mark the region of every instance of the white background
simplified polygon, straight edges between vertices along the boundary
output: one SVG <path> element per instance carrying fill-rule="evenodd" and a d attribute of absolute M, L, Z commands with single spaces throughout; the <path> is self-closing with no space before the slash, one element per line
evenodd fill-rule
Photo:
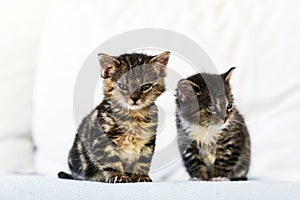
<path fill-rule="evenodd" d="M 208 54 L 221 73 L 232 66 L 237 66 L 232 81 L 237 106 L 245 116 L 251 135 L 253 152 L 250 176 L 257 179 L 300 180 L 299 163 L 300 139 L 298 125 L 300 116 L 299 107 L 300 94 L 299 65 L 300 26 L 299 1 L 264 1 L 206 1 L 202 0 L 180 1 L 78 1 L 43 2 L 30 0 L 25 2 L 15 0 L 3 3 L 1 7 L 1 19 L 0 102 L 0 168 L 2 172 L 19 171 L 36 171 L 53 176 L 57 170 L 67 169 L 66 157 L 75 133 L 76 125 L 73 120 L 73 91 L 77 73 L 86 57 L 102 42 L 119 33 L 138 28 L 165 28 L 182 33 L 197 42 Z M 157 179 L 180 180 L 186 179 L 186 175 L 178 163 L 152 175 Z M 170 105 L 169 101 L 159 101 L 161 106 Z M 162 134 L 174 133 L 174 127 Z M 33 144 L 38 150 L 33 155 Z M 174 114 L 171 108 L 169 115 Z M 32 100 L 33 87 L 35 92 Z M 30 141 L 32 136 L 35 144 Z"/>

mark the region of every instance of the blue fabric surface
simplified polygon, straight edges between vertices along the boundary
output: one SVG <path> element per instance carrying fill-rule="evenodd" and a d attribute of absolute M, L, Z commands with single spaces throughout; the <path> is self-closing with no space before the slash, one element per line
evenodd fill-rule
<path fill-rule="evenodd" d="M 270 199 L 274 200 L 285 199 L 300 199 L 300 182 L 272 182 L 256 181 L 234 182 L 192 182 L 188 181 L 184 182 L 163 182 L 141 183 L 115 184 L 109 184 L 103 183 L 82 181 L 62 180 L 62 179 L 37 176 L 11 175 L 2 175 L 0 181 L 0 200 L 27 199 L 82 199 L 86 200 L 91 199 L 116 199 L 120 200 L 125 199 L 171 199 L 198 199 L 235 199 L 239 200 L 244 199 Z"/>

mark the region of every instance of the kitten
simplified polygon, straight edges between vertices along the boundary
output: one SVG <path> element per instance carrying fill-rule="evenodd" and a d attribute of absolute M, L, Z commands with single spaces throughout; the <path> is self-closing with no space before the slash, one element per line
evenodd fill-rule
<path fill-rule="evenodd" d="M 133 182 L 150 182 L 152 181 L 148 174 L 155 147 L 156 132 L 158 116 L 157 115 L 158 109 L 154 102 L 165 90 L 164 78 L 166 75 L 166 68 L 170 52 L 165 52 L 156 56 L 151 56 L 143 54 L 125 54 L 115 57 L 103 54 L 99 54 L 99 58 L 100 64 L 103 70 L 102 75 L 104 79 L 104 98 L 101 104 L 92 111 L 88 116 L 84 118 L 77 132 L 74 143 L 69 153 L 68 163 L 72 176 L 62 171 L 57 175 L 61 178 L 65 178 L 106 182 L 110 183 Z"/>
<path fill-rule="evenodd" d="M 216 75 L 203 73 L 194 75 L 186 79 L 179 81 L 177 90 L 176 109 L 176 122 L 178 133 L 178 143 L 182 158 L 187 171 L 193 180 L 209 180 L 213 181 L 232 180 L 247 180 L 246 176 L 249 168 L 250 160 L 250 140 L 247 128 L 243 117 L 234 105 L 234 101 L 230 85 L 229 80 L 235 68 L 232 68 L 224 74 Z"/>

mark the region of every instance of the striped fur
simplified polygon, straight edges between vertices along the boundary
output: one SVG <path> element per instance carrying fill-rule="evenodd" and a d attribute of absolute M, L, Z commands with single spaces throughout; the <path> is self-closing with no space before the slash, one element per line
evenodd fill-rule
<path fill-rule="evenodd" d="M 101 104 L 92 111 L 88 116 L 84 118 L 78 130 L 72 147 L 69 154 L 68 163 L 72 176 L 60 171 L 59 177 L 112 183 L 131 182 L 150 182 L 151 180 L 148 173 L 155 147 L 156 132 L 157 126 L 157 107 L 154 102 L 159 95 L 165 91 L 164 78 L 166 74 L 166 67 L 169 56 L 169 51 L 156 56 L 150 56 L 143 54 L 125 54 L 118 57 L 113 57 L 103 54 L 99 55 L 100 64 L 103 70 L 101 75 L 104 79 L 104 98 Z"/>
<path fill-rule="evenodd" d="M 177 104 L 176 115 L 176 121 L 178 133 L 178 142 L 183 161 L 187 171 L 192 179 L 201 180 L 221 181 L 226 180 L 246 180 L 250 162 L 250 140 L 247 128 L 243 116 L 239 113 L 237 109 L 233 104 L 234 100 L 231 91 L 229 81 L 231 75 L 234 67 L 227 72 L 221 75 L 201 74 L 197 74 L 181 81 L 178 84 L 176 104 Z"/>

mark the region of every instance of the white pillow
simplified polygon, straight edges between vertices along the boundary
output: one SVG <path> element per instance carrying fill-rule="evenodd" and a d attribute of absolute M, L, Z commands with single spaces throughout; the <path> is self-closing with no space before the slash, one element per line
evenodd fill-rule
<path fill-rule="evenodd" d="M 29 0 L 25 1 L 19 0 L 1 2 L 0 13 L 1 34 L 0 41 L 0 95 L 0 162 L 0 172 L 27 172 L 33 170 L 33 155 L 34 147 L 31 138 L 31 119 L 33 80 L 39 42 L 44 20 L 54 1 L 44 1 L 42 5 L 33 0 Z"/>
<path fill-rule="evenodd" d="M 221 2 L 217 1 L 206 2 L 197 0 L 182 2 L 171 1 L 142 1 L 131 3 L 120 1 L 99 2 L 87 1 L 78 5 L 71 5 L 58 9 L 51 17 L 46 30 L 41 51 L 37 73 L 34 107 L 33 136 L 37 146 L 36 165 L 38 171 L 54 176 L 59 170 L 67 170 L 67 156 L 76 132 L 77 125 L 73 120 L 73 93 L 78 73 L 85 59 L 98 45 L 113 36 L 128 30 L 146 27 L 153 27 L 169 29 L 179 32 L 191 38 L 203 46 L 216 63 L 220 72 L 224 72 L 234 65 L 238 67 L 232 78 L 233 91 L 236 98 L 236 104 L 245 117 L 250 131 L 252 142 L 252 163 L 250 171 L 250 177 L 258 178 L 284 180 L 300 180 L 300 173 L 298 167 L 300 163 L 300 158 L 292 155 L 300 149 L 298 142 L 299 138 L 297 122 L 300 116 L 298 103 L 300 98 L 299 81 L 298 77 L 300 58 L 296 54 L 300 43 L 298 26 L 293 26 L 293 20 L 300 18 L 296 9 L 299 3 L 288 4 L 284 2 L 270 3 L 263 1 L 255 4 L 250 1 L 246 4 L 234 1 Z M 179 159 L 162 168 L 152 171 L 153 180 L 184 180 L 188 177 Z M 169 110 L 165 109 L 170 130 L 164 129 L 163 134 L 175 134 L 174 113 L 171 106 Z M 169 99 L 168 94 L 164 94 L 158 101 L 159 105 L 168 107 L 175 99 Z M 155 158 L 152 166 L 163 161 Z M 82 110 L 81 115 L 88 114 L 90 110 Z M 163 148 L 163 142 L 158 144 Z M 174 64 L 174 68 L 181 66 Z"/>

